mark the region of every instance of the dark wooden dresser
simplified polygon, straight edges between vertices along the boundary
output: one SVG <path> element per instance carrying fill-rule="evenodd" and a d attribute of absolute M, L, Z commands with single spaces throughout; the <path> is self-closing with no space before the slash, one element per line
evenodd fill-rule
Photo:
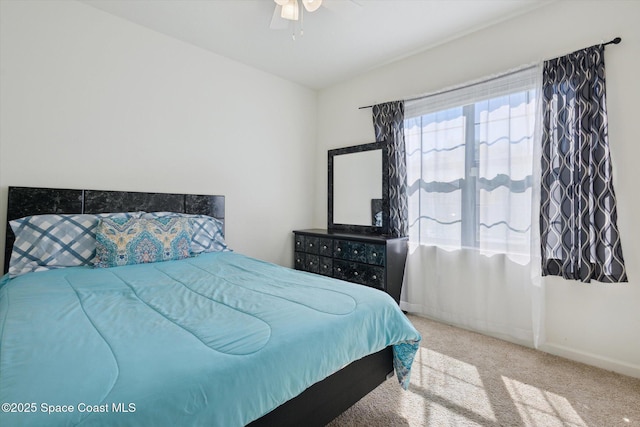
<path fill-rule="evenodd" d="M 295 240 L 295 252 L 294 257 L 296 269 L 319 274 L 380 289 L 388 293 L 399 303 L 401 289 L 408 246 L 406 237 L 396 238 L 375 235 L 357 234 L 338 232 L 331 232 L 321 229 L 294 230 Z"/>

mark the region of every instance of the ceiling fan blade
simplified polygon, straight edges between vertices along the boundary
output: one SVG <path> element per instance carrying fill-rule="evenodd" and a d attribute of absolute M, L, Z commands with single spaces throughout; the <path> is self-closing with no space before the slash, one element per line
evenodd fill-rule
<path fill-rule="evenodd" d="M 289 28 L 289 21 L 281 17 L 281 12 L 282 6 L 276 4 L 269 28 L 273 30 L 283 30 Z"/>

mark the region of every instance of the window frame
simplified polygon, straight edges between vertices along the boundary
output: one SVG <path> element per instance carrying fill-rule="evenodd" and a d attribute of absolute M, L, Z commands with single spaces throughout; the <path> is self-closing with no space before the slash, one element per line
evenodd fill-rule
<path fill-rule="evenodd" d="M 460 108 L 462 112 L 464 135 L 464 176 L 458 180 L 460 184 L 460 234 L 459 247 L 478 249 L 482 246 L 480 230 L 482 226 L 480 219 L 481 194 L 482 188 L 479 175 L 480 167 L 480 150 L 481 142 L 478 127 L 482 125 L 482 121 L 476 122 L 476 110 L 478 104 L 502 97 L 524 94 L 527 107 L 532 103 L 537 107 L 538 97 L 538 88 L 537 67 L 531 66 L 461 87 L 450 89 L 417 99 L 422 105 L 414 106 L 409 100 L 405 106 L 405 132 L 409 127 L 406 121 L 418 119 L 429 114 L 447 111 L 449 109 Z M 417 220 L 410 225 L 410 229 L 417 225 L 418 242 L 422 244 L 445 247 L 450 246 L 437 241 L 423 241 L 424 236 L 421 215 L 422 200 L 421 191 L 419 187 L 419 203 Z M 532 176 L 526 175 L 523 180 L 525 193 L 533 184 Z M 528 138 L 533 138 L 535 143 L 537 125 L 535 123 Z M 424 98 L 436 97 L 435 102 L 422 102 Z M 420 160 L 420 176 L 423 176 L 424 161 Z M 530 233 L 532 228 L 530 223 L 524 233 Z M 490 90 L 494 83 L 497 83 L 497 91 Z M 484 91 L 488 95 L 484 96 L 473 95 Z M 424 154 L 424 146 L 421 140 L 420 152 Z M 509 107 L 509 120 L 511 121 L 511 107 Z M 511 141 L 511 126 L 508 132 Z M 412 185 L 408 181 L 407 189 Z M 421 121 L 419 129 L 423 129 Z M 486 86 L 480 88 L 475 86 Z"/>

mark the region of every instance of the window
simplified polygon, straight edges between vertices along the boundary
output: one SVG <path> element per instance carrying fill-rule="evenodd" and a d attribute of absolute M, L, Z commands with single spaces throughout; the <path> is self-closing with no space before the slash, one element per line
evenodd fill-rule
<path fill-rule="evenodd" d="M 536 69 L 531 68 L 462 88 L 407 102 L 405 106 L 405 136 L 407 163 L 410 241 L 453 249 L 476 248 L 485 253 L 529 254 L 532 212 L 533 158 L 536 99 L 535 83 Z"/>

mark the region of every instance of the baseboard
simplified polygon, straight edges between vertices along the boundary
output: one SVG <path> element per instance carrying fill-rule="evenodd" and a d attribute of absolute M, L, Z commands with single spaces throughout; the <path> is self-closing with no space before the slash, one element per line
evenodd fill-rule
<path fill-rule="evenodd" d="M 550 342 L 545 342 L 537 348 L 537 350 L 589 365 L 635 378 L 640 378 L 640 364 L 629 363 L 595 354 L 574 349 L 563 345 Z M 406 309 L 411 314 L 429 319 L 444 324 L 482 334 L 527 347 L 534 348 L 529 341 L 521 340 L 507 334 L 493 333 L 486 331 L 478 330 L 431 316 L 424 315 L 419 312 L 412 312 L 411 308 L 415 309 L 415 307 L 401 301 L 401 308 Z"/>
<path fill-rule="evenodd" d="M 540 346 L 539 350 L 558 356 L 590 365 L 610 371 L 637 378 L 640 378 L 640 365 L 628 363 L 598 355 L 573 349 L 562 345 L 547 342 Z"/>

